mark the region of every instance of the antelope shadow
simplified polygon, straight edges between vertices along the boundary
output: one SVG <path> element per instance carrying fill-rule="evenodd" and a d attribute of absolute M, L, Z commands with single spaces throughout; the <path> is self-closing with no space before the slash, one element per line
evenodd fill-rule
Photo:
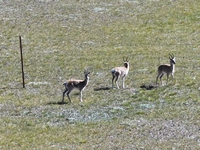
<path fill-rule="evenodd" d="M 151 85 L 142 84 L 140 87 L 140 88 L 148 90 L 152 90 L 158 87 L 158 85 L 154 85 L 150 84 Z"/>
<path fill-rule="evenodd" d="M 97 87 L 99 88 L 94 88 L 94 91 L 98 91 L 111 90 L 113 88 L 109 87 Z"/>
<path fill-rule="evenodd" d="M 61 105 L 70 104 L 70 102 L 67 102 L 63 101 L 65 102 L 59 101 L 57 102 L 48 102 L 47 105 Z"/>

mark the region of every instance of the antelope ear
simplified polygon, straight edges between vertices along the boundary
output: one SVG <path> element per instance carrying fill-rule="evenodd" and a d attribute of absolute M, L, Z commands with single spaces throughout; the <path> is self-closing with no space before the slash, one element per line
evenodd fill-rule
<path fill-rule="evenodd" d="M 90 70 L 89 72 L 88 69 L 85 69 L 84 72 L 85 76 L 86 74 L 90 74 Z"/>

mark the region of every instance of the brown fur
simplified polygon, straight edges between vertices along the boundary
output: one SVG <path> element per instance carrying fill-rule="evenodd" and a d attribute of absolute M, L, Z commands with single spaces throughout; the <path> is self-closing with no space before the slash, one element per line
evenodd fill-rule
<path fill-rule="evenodd" d="M 158 74 L 156 80 L 156 85 L 158 81 L 159 76 L 160 78 L 161 86 L 162 84 L 162 78 L 165 73 L 167 76 L 167 83 L 165 84 L 168 84 L 168 79 L 170 74 L 171 75 L 173 79 L 174 78 L 175 66 L 176 62 L 175 61 L 175 57 L 173 55 L 169 55 L 172 56 L 168 58 L 170 59 L 170 64 L 168 64 L 160 65 L 158 68 Z"/>
<path fill-rule="evenodd" d="M 71 102 L 71 100 L 69 96 L 70 92 L 74 89 L 78 89 L 80 92 L 80 100 L 82 103 L 82 92 L 88 84 L 89 82 L 89 76 L 90 72 L 84 72 L 85 76 L 85 79 L 83 80 L 70 80 L 66 81 L 63 85 L 65 86 L 65 89 L 63 93 L 63 97 L 62 102 L 64 102 L 64 97 L 66 92 L 67 94 L 67 96 L 70 102 Z"/>
<path fill-rule="evenodd" d="M 114 88 L 114 83 L 113 82 L 115 78 L 115 82 L 116 84 L 118 89 L 119 89 L 118 82 L 117 82 L 120 77 L 122 77 L 122 88 L 124 88 L 124 82 L 125 78 L 128 74 L 129 70 L 129 66 L 128 57 L 125 61 L 124 59 L 124 67 L 116 67 L 111 70 L 112 76 L 113 76 L 112 81 L 112 88 Z"/>

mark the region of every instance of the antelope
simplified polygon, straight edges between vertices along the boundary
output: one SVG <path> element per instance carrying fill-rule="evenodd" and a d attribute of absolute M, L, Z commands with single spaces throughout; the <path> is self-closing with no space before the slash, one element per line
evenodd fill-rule
<path fill-rule="evenodd" d="M 170 64 L 168 64 L 160 65 L 158 68 L 158 74 L 156 80 L 156 85 L 159 77 L 160 77 L 160 81 L 162 86 L 162 78 L 165 73 L 167 76 L 167 82 L 166 84 L 167 86 L 169 75 L 173 76 L 171 77 L 174 78 L 175 67 L 176 61 L 175 63 L 175 58 L 173 54 L 169 54 L 169 56 Z"/>
<path fill-rule="evenodd" d="M 66 92 L 67 94 L 67 96 L 71 104 L 71 100 L 69 96 L 70 92 L 74 89 L 78 89 L 80 92 L 80 100 L 82 103 L 82 91 L 85 89 L 89 82 L 89 74 L 91 73 L 85 70 L 84 72 L 85 78 L 84 80 L 76 80 L 74 79 L 68 80 L 62 84 L 65 86 L 65 89 L 63 93 L 63 97 L 62 102 L 64 102 L 64 97 Z"/>
<path fill-rule="evenodd" d="M 128 74 L 129 70 L 129 63 L 128 56 L 125 60 L 123 57 L 124 65 L 124 67 L 116 67 L 111 70 L 112 76 L 113 76 L 112 81 L 112 88 L 114 88 L 114 83 L 113 82 L 115 78 L 115 82 L 116 84 L 118 89 L 119 89 L 118 82 L 117 82 L 120 77 L 122 77 L 122 88 L 124 88 L 124 82 L 125 78 Z"/>

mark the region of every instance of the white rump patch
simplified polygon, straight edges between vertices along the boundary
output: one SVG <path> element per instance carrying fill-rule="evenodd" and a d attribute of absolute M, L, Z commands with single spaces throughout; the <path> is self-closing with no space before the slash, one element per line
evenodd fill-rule
<path fill-rule="evenodd" d="M 67 80 L 65 83 L 64 81 L 64 84 L 68 84 Z"/>
<path fill-rule="evenodd" d="M 117 70 L 113 69 L 112 68 L 111 73 L 115 73 L 116 71 Z"/>

